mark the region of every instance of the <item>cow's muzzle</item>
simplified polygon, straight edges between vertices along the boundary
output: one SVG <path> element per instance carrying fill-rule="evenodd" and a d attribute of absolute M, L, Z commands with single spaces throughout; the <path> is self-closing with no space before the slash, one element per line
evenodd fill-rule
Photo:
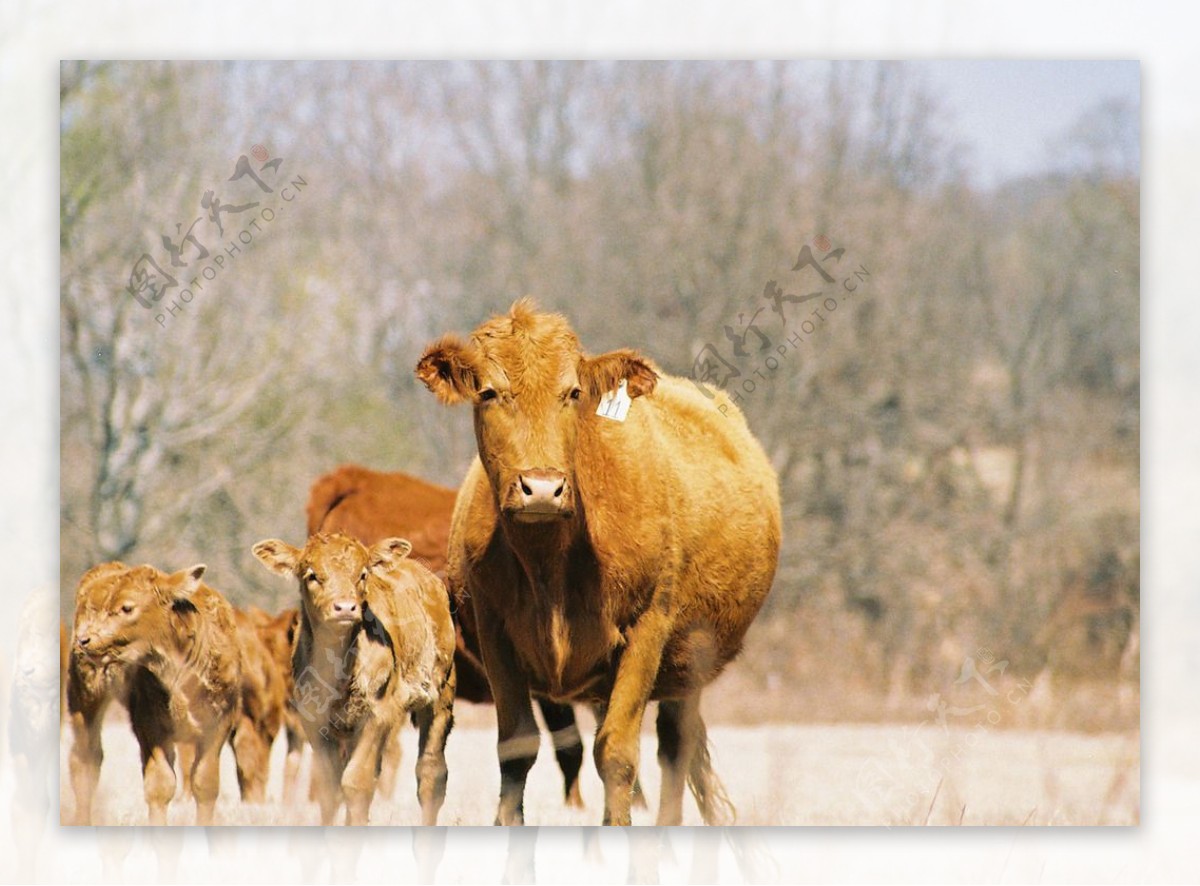
<path fill-rule="evenodd" d="M 573 494 L 568 479 L 563 472 L 545 469 L 532 469 L 519 472 L 509 491 L 504 509 L 514 519 L 521 522 L 546 522 L 569 517 L 573 514 Z"/>

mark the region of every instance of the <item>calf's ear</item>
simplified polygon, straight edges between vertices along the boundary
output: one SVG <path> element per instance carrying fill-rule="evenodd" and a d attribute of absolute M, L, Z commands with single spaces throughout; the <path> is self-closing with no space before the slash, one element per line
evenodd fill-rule
<path fill-rule="evenodd" d="M 623 379 L 627 382 L 626 392 L 631 399 L 651 393 L 654 389 L 660 376 L 649 361 L 632 349 L 620 349 L 593 357 L 584 357 L 580 362 L 578 373 L 582 387 L 594 398 L 615 389 Z"/>
<path fill-rule="evenodd" d="M 478 375 L 473 348 L 454 335 L 446 335 L 428 347 L 418 362 L 415 371 L 417 377 L 445 404 L 453 404 L 474 399 L 478 390 Z"/>
<path fill-rule="evenodd" d="M 258 542 L 252 550 L 257 559 L 271 572 L 284 577 L 290 577 L 294 575 L 301 551 L 283 541 L 276 539 L 270 539 Z"/>
<path fill-rule="evenodd" d="M 411 544 L 407 539 L 393 537 L 381 540 L 371 547 L 368 553 L 368 562 L 372 569 L 379 567 L 386 569 L 409 555 L 412 548 Z"/>
<path fill-rule="evenodd" d="M 169 579 L 169 584 L 176 599 L 189 600 L 202 584 L 202 578 L 207 568 L 205 564 L 197 564 L 172 574 Z"/>

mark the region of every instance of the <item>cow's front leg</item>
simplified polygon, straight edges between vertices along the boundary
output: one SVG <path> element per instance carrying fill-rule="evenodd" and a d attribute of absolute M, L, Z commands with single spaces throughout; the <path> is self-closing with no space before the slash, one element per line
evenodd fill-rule
<path fill-rule="evenodd" d="M 527 775 L 536 760 L 540 742 L 540 737 L 530 698 L 528 682 L 520 667 L 510 640 L 504 634 L 498 620 L 476 599 L 476 613 L 480 644 L 496 707 L 498 728 L 497 745 L 501 779 L 500 796 L 495 825 L 524 825 L 523 797 Z"/>
<path fill-rule="evenodd" d="M 569 704 L 559 704 L 543 698 L 538 700 L 538 705 L 541 710 L 554 747 L 556 759 L 563 776 L 564 786 L 564 796 L 566 805 L 578 808 L 584 807 L 579 781 L 579 777 L 584 754 L 582 739 L 577 723 L 573 707 Z"/>
<path fill-rule="evenodd" d="M 619 662 L 612 692 L 594 747 L 595 761 L 605 788 L 605 807 L 603 824 L 626 826 L 631 824 L 631 806 L 640 753 L 639 735 L 645 709 L 655 682 L 671 623 L 664 606 L 653 605 L 626 634 L 626 645 Z"/>

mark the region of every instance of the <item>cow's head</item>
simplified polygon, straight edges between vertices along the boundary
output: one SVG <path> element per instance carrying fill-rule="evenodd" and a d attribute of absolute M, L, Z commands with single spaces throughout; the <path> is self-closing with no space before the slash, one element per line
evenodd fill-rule
<path fill-rule="evenodd" d="M 174 611 L 196 611 L 190 599 L 199 587 L 206 568 L 202 563 L 169 575 L 149 565 L 130 567 L 117 561 L 91 568 L 82 578 L 77 591 L 74 635 L 74 647 L 79 653 L 97 660 L 134 662 L 163 642 L 171 634 L 170 619 Z"/>
<path fill-rule="evenodd" d="M 538 313 L 529 300 L 521 300 L 505 315 L 494 317 L 475 330 L 468 343 L 449 334 L 430 346 L 417 364 L 416 376 L 444 403 L 471 402 L 479 454 L 503 515 L 523 523 L 552 522 L 575 514 L 575 449 L 578 423 L 597 407 L 600 397 L 625 381 L 628 397 L 635 398 L 652 392 L 659 377 L 650 363 L 632 350 L 623 349 L 592 357 L 585 355 L 574 332 L 562 315 Z"/>
<path fill-rule="evenodd" d="M 395 561 L 407 555 L 412 546 L 407 540 L 395 538 L 384 539 L 369 548 L 354 538 L 339 533 L 312 535 L 301 550 L 275 538 L 254 545 L 253 552 L 266 568 L 279 575 L 298 579 L 302 606 L 310 624 L 344 632 L 361 623 L 367 612 L 367 583 L 372 574 L 390 571 Z"/>

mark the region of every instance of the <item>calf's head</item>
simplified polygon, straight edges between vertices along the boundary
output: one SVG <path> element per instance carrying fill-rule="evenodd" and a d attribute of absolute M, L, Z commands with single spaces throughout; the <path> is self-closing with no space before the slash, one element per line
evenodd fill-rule
<path fill-rule="evenodd" d="M 122 563 L 113 562 L 94 567 L 82 577 L 77 592 L 74 625 L 74 648 L 92 659 L 135 661 L 170 635 L 170 619 L 173 612 L 195 610 L 190 599 L 199 587 L 206 567 L 199 564 L 172 574 L 167 574 L 149 565 L 129 567 Z"/>
<path fill-rule="evenodd" d="M 356 539 L 339 533 L 313 535 L 301 549 L 277 539 L 264 540 L 254 546 L 253 553 L 267 569 L 279 575 L 298 579 L 302 605 L 309 622 L 316 627 L 345 631 L 361 623 L 369 614 L 367 599 L 368 581 L 373 574 L 390 569 L 394 561 L 407 555 L 412 546 L 407 540 L 395 538 L 384 539 L 369 548 Z"/>
<path fill-rule="evenodd" d="M 417 376 L 444 404 L 471 402 L 479 454 L 502 513 L 520 523 L 552 522 L 575 515 L 575 454 L 578 424 L 596 409 L 600 397 L 625 381 L 627 394 L 632 399 L 652 392 L 659 376 L 649 362 L 632 350 L 623 349 L 596 356 L 585 355 L 575 334 L 561 315 L 537 312 L 530 300 L 521 300 L 505 315 L 495 317 L 475 329 L 468 342 L 449 334 L 428 347 L 415 368 Z"/>

